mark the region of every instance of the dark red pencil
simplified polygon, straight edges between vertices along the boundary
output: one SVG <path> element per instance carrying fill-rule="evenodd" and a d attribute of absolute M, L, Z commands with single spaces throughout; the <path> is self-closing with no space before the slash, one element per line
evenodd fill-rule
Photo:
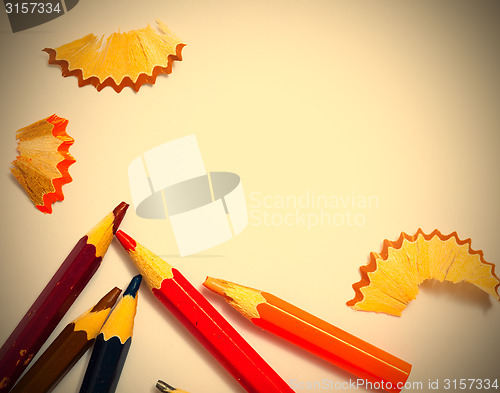
<path fill-rule="evenodd" d="M 9 337 L 0 350 L 0 392 L 8 392 L 76 299 L 98 268 L 121 222 L 128 207 L 126 203 L 122 202 L 83 237 L 81 238 Z"/>

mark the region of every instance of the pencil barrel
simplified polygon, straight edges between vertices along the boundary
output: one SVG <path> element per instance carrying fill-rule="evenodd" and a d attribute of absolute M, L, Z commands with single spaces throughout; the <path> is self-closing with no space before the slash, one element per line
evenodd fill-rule
<path fill-rule="evenodd" d="M 91 357 L 79 393 L 110 393 L 115 392 L 131 343 L 131 337 L 123 343 L 117 336 L 112 337 L 108 340 L 105 340 L 103 334 L 99 334 L 95 342 Z"/>
<path fill-rule="evenodd" d="M 57 337 L 18 382 L 10 393 L 46 393 L 51 391 L 76 363 L 88 349 L 94 341 L 100 329 L 121 292 L 121 289 L 115 287 L 102 298 L 88 311 L 81 315 L 65 327 Z"/>
<path fill-rule="evenodd" d="M 87 244 L 87 236 L 83 236 L 79 241 L 54 275 L 20 322 L 9 337 L 0 350 L 0 392 L 7 392 L 15 382 L 47 339 L 81 292 L 100 265 L 102 258 L 96 256 L 96 247 L 92 244 Z"/>
<path fill-rule="evenodd" d="M 14 387 L 10 393 L 45 393 L 50 392 L 72 367 L 90 347 L 94 340 L 87 340 L 87 332 L 81 331 L 74 332 L 74 324 L 69 324 L 61 333 L 49 348 L 28 371 L 19 382 Z M 46 359 L 58 359 L 58 362 L 53 361 L 47 363 Z"/>
<path fill-rule="evenodd" d="M 260 318 L 255 318 L 251 321 L 258 326 L 275 334 L 355 375 L 360 378 L 383 386 L 385 390 L 392 392 L 399 392 L 408 378 L 411 368 L 410 364 L 342 330 L 269 293 L 260 292 L 267 302 L 258 305 L 257 308 Z"/>

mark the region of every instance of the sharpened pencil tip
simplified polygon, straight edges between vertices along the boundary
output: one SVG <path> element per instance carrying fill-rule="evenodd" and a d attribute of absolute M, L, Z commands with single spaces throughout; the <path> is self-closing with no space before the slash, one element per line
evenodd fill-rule
<path fill-rule="evenodd" d="M 142 275 L 139 274 L 132 278 L 131 282 L 130 283 L 123 294 L 123 298 L 124 297 L 128 295 L 134 297 L 136 297 L 138 291 L 140 287 L 142 280 Z"/>
<path fill-rule="evenodd" d="M 121 202 L 113 211 L 113 213 L 115 217 L 113 225 L 113 233 L 116 233 L 122 221 L 129 206 L 130 205 L 124 202 Z"/>
<path fill-rule="evenodd" d="M 126 251 L 134 251 L 137 245 L 136 241 L 131 237 L 119 229 L 115 234 L 118 239 L 123 247 L 124 247 Z"/>
<path fill-rule="evenodd" d="M 203 285 L 214 292 L 220 295 L 225 296 L 225 292 L 226 286 L 224 285 L 225 281 L 223 280 L 207 276 L 205 281 Z"/>
<path fill-rule="evenodd" d="M 115 304 L 117 299 L 121 292 L 121 289 L 120 289 L 116 287 L 110 291 L 92 308 L 91 312 L 96 312 L 110 308 Z"/>
<path fill-rule="evenodd" d="M 161 392 L 174 392 L 176 389 L 165 382 L 161 380 L 158 380 L 156 384 L 156 388 Z"/>

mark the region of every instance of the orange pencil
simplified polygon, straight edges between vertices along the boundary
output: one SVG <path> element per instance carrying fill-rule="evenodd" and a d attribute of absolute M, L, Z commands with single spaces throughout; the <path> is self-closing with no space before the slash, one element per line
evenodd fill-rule
<path fill-rule="evenodd" d="M 411 369 L 411 365 L 404 361 L 344 331 L 269 293 L 246 287 L 223 280 L 207 277 L 204 286 L 225 297 L 227 302 L 255 324 L 305 349 L 368 382 L 375 388 L 397 393 L 403 388 Z"/>

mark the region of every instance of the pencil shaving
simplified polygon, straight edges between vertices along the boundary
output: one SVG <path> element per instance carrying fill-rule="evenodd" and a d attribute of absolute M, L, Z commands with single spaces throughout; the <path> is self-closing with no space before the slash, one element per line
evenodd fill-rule
<path fill-rule="evenodd" d="M 130 87 L 137 92 L 143 84 L 155 84 L 158 74 L 171 74 L 173 62 L 182 60 L 182 50 L 185 44 L 176 36 L 161 21 L 157 21 L 157 31 L 148 25 L 147 27 L 122 33 L 118 32 L 112 34 L 107 37 L 90 34 L 54 49 L 49 47 L 43 50 L 49 54 L 49 64 L 55 64 L 61 67 L 63 77 L 76 76 L 80 87 L 91 84 L 99 91 L 108 86 L 112 87 L 118 94 L 125 87 Z"/>
<path fill-rule="evenodd" d="M 16 134 L 18 145 L 19 156 L 12 163 L 11 172 L 25 190 L 37 209 L 45 213 L 52 213 L 52 204 L 57 201 L 65 200 L 62 191 L 62 186 L 73 181 L 69 174 L 68 167 L 77 161 L 69 153 L 69 148 L 75 141 L 66 132 L 67 120 L 54 115 L 47 118 L 40 120 L 26 127 L 19 129 Z"/>
<path fill-rule="evenodd" d="M 500 281 L 495 271 L 495 265 L 484 260 L 482 251 L 476 251 L 471 248 L 471 239 L 461 240 L 455 232 L 444 236 L 438 229 L 427 235 L 420 228 L 415 235 L 401 234 L 399 239 L 394 242 L 385 239 L 381 254 L 370 253 L 370 261 L 367 265 L 360 267 L 362 279 L 353 285 L 355 292 L 355 297 L 346 303 L 355 310 L 381 312 L 391 315 L 400 316 L 408 303 L 417 296 L 419 284 L 428 279 L 433 279 L 455 283 L 466 282 L 473 284 L 500 301 L 499 292 Z"/>

